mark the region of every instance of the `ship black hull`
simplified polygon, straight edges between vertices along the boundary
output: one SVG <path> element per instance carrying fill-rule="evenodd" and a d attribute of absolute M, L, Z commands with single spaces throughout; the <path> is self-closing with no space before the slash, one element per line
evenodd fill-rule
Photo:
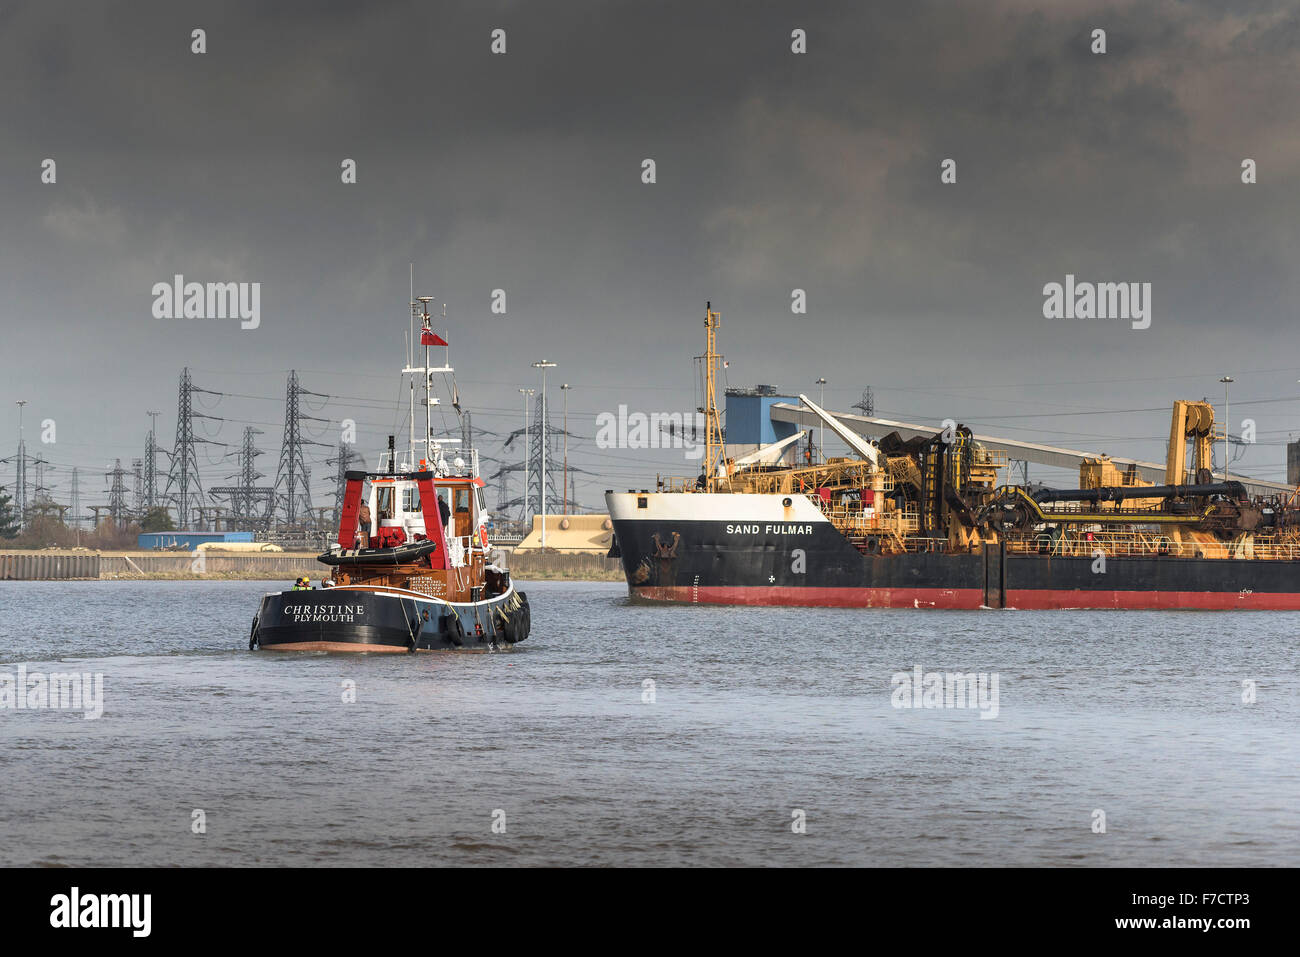
<path fill-rule="evenodd" d="M 633 599 L 660 602 L 764 605 L 975 609 L 983 607 L 1056 608 L 1300 610 L 1300 561 L 1166 557 L 1106 557 L 1104 572 L 1095 572 L 1093 558 L 1007 553 L 996 544 L 975 553 L 922 552 L 893 555 L 863 554 L 827 521 L 786 523 L 625 519 L 614 518 L 618 548 Z"/>
<path fill-rule="evenodd" d="M 348 652 L 487 651 L 508 647 L 527 637 L 531 618 L 526 596 L 512 589 L 503 595 L 473 603 L 449 603 L 398 589 L 337 588 L 318 590 L 294 590 L 265 595 L 251 629 L 249 647 L 270 650 Z"/>

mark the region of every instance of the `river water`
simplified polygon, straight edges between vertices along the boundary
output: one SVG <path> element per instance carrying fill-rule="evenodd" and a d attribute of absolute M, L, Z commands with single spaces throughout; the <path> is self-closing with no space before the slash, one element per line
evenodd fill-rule
<path fill-rule="evenodd" d="M 247 651 L 248 624 L 267 583 L 257 582 L 0 582 L 0 674 L 78 672 L 103 675 L 103 715 L 90 721 L 73 709 L 0 708 L 0 865 L 1295 865 L 1300 858 L 1300 687 L 1297 681 L 1297 613 L 935 611 L 632 606 L 619 583 L 530 582 L 533 635 L 513 651 L 499 654 L 335 655 Z M 926 702 L 894 684 L 917 670 L 985 674 L 983 707 L 895 707 Z"/>

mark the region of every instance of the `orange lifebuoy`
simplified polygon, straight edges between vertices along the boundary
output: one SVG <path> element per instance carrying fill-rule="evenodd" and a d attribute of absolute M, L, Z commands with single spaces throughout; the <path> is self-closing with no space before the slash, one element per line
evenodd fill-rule
<path fill-rule="evenodd" d="M 488 545 L 488 538 L 487 531 L 485 526 L 480 526 L 479 533 L 481 544 L 485 549 Z"/>

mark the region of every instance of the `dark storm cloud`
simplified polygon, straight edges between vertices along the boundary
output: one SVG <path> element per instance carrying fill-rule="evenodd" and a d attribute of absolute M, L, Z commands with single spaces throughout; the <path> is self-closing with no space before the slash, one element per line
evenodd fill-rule
<path fill-rule="evenodd" d="M 69 424 L 63 462 L 83 457 L 91 467 L 138 454 L 145 408 L 172 409 L 179 366 L 259 372 L 299 368 L 385 374 L 400 360 L 408 262 L 415 261 L 420 287 L 447 301 L 466 398 L 490 409 L 512 409 L 542 353 L 558 359 L 591 434 L 590 414 L 624 401 L 646 408 L 693 406 L 689 357 L 698 352 L 702 301 L 721 305 L 732 382 L 774 381 L 794 390 L 825 374 L 841 407 L 867 382 L 881 386 L 881 406 L 917 417 L 1011 415 L 1022 401 L 1098 407 L 1160 405 L 1183 387 L 1167 377 L 1206 372 L 1195 397 L 1214 388 L 1213 369 L 1276 369 L 1294 347 L 1300 142 L 1296 135 L 1299 13 L 1286 3 L 674 3 L 36 4 L 0 7 L 4 214 L 0 229 L 7 390 Z M 1156 313 L 1150 330 L 1043 320 L 1041 288 L 1065 276 L 1153 282 Z M 150 287 L 180 272 L 190 279 L 263 282 L 262 328 L 152 319 Z M 213 388 L 278 396 L 280 373 L 245 379 L 207 375 Z M 1005 389 L 1005 383 L 1079 382 L 1091 375 L 1132 380 L 1117 388 Z M 391 395 L 380 380 L 316 379 L 320 391 Z M 231 419 L 276 421 L 279 408 L 222 402 Z M 1296 375 L 1280 375 L 1237 387 L 1272 396 Z M 809 317 L 790 316 L 792 288 L 808 290 Z M 492 289 L 507 289 L 509 316 L 489 314 Z M 1259 161 L 1259 185 L 1240 184 L 1242 158 Z M 39 162 L 58 160 L 58 185 L 39 184 Z M 507 29 L 508 54 L 490 55 L 489 31 Z M 808 30 L 808 55 L 789 53 L 792 28 Z M 957 160 L 958 184 L 939 184 L 939 161 Z M 358 161 L 357 185 L 339 183 L 343 158 Z M 1094 27 L 1107 29 L 1107 55 L 1089 52 Z M 207 30 L 208 53 L 190 53 L 192 28 Z M 644 157 L 658 163 L 657 185 L 639 183 Z M 1097 434 L 1124 435 L 1127 424 L 1093 422 Z"/>

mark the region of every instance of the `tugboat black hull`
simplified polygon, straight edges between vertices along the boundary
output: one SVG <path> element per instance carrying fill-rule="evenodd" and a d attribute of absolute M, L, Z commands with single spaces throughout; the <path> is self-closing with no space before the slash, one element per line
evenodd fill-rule
<path fill-rule="evenodd" d="M 501 595 L 471 603 L 451 603 L 402 589 L 345 587 L 317 590 L 292 590 L 266 595 L 252 624 L 249 648 L 296 651 L 407 653 L 418 651 L 494 651 L 526 639 L 531 626 L 531 614 L 526 595 L 512 588 Z"/>

